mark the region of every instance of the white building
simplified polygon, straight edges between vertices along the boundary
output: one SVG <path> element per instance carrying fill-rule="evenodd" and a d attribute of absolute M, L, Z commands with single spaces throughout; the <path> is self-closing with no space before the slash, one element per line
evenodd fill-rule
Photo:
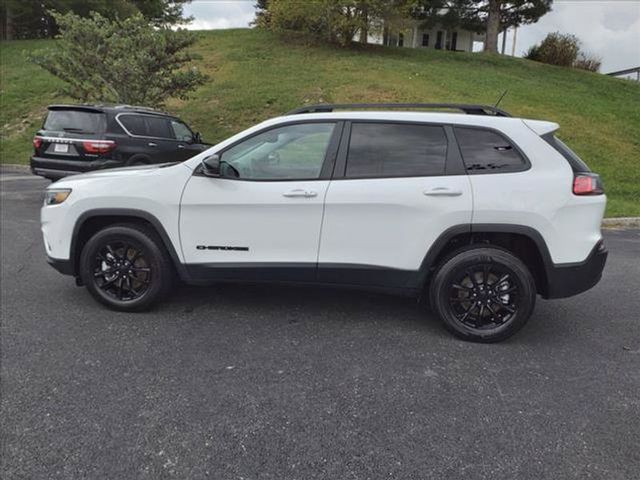
<path fill-rule="evenodd" d="M 485 39 L 484 35 L 459 28 L 451 30 L 447 30 L 437 25 L 429 29 L 420 28 L 419 23 L 417 23 L 413 26 L 400 32 L 393 32 L 388 34 L 382 43 L 389 46 L 399 46 L 415 48 L 427 48 L 456 51 L 472 52 L 481 49 L 480 45 L 474 49 L 474 44 L 479 43 L 483 44 Z"/>

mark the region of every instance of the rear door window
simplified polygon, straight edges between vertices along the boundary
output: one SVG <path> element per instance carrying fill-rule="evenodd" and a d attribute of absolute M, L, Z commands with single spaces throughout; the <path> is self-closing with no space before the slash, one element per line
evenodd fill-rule
<path fill-rule="evenodd" d="M 447 140 L 443 127 L 430 125 L 379 123 L 353 123 L 351 127 L 351 134 L 346 166 L 346 178 L 406 177 L 421 176 L 443 175 L 445 171 L 447 148 Z"/>
<path fill-rule="evenodd" d="M 527 169 L 527 162 L 512 142 L 497 132 L 480 128 L 454 127 L 455 133 L 462 154 L 466 169 L 470 173 L 498 173 L 520 171 Z"/>
<path fill-rule="evenodd" d="M 45 120 L 43 128 L 45 130 L 61 132 L 88 133 L 94 134 L 104 132 L 106 124 L 105 113 L 77 110 L 50 110 Z"/>
<path fill-rule="evenodd" d="M 148 136 L 146 125 L 142 116 L 136 115 L 120 115 L 118 119 L 128 132 L 134 135 L 144 136 Z"/>
<path fill-rule="evenodd" d="M 159 138 L 176 139 L 171 128 L 169 122 L 166 118 L 150 116 L 144 117 L 147 124 L 147 128 L 150 136 Z"/>

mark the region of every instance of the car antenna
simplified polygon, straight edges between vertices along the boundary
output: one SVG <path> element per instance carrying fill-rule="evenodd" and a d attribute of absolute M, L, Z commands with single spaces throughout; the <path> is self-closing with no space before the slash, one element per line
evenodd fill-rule
<path fill-rule="evenodd" d="M 508 91 L 509 90 L 505 90 L 499 98 L 498 100 L 494 106 L 494 108 L 497 108 L 505 96 L 507 95 Z"/>

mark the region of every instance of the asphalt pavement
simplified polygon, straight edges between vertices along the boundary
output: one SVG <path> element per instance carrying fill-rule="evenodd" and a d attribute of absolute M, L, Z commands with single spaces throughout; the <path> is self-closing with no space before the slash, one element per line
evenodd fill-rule
<path fill-rule="evenodd" d="M 4 479 L 403 479 L 592 479 L 625 480 L 640 479 L 640 231 L 607 231 L 604 237 L 611 254 L 602 281 L 592 290 L 569 300 L 539 301 L 527 327 L 507 342 L 491 345 L 466 343 L 449 336 L 425 307 L 411 299 L 351 291 L 265 286 L 178 287 L 167 301 L 150 313 L 113 313 L 95 302 L 85 290 L 47 266 L 39 229 L 39 213 L 45 181 L 22 174 L 1 175 L 1 411 L 2 461 L 0 477 Z"/>

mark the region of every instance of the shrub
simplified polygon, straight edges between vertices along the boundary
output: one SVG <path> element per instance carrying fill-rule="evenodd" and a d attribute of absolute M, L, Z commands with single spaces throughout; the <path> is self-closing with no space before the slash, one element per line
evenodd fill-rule
<path fill-rule="evenodd" d="M 581 52 L 579 57 L 574 64 L 575 68 L 581 69 L 593 72 L 598 72 L 601 66 L 602 62 L 600 58 L 594 55 L 589 53 Z"/>
<path fill-rule="evenodd" d="M 569 34 L 562 34 L 559 32 L 549 34 L 539 45 L 531 47 L 527 53 L 525 58 L 553 65 L 569 67 L 573 66 L 577 59 L 580 48 L 580 41 L 576 36 Z"/>
<path fill-rule="evenodd" d="M 539 49 L 539 45 L 532 45 L 524 56 L 524 58 L 535 61 L 542 61 L 540 60 Z"/>

